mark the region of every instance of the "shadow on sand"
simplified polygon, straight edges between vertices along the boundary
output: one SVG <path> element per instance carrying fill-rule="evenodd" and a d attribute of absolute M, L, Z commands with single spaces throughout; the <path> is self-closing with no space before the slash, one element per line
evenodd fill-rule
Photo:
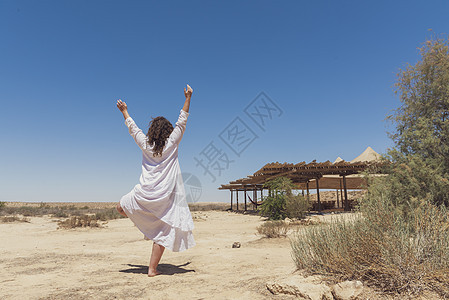
<path fill-rule="evenodd" d="M 180 265 L 164 264 L 160 264 L 158 265 L 158 269 L 162 274 L 160 275 L 170 275 L 186 273 L 190 272 L 194 272 L 196 271 L 192 269 L 188 269 L 182 268 L 190 264 L 190 262 L 188 262 Z M 148 266 L 140 265 L 126 264 L 131 268 L 120 270 L 119 272 L 127 273 L 142 274 L 147 274 L 148 272 Z"/>

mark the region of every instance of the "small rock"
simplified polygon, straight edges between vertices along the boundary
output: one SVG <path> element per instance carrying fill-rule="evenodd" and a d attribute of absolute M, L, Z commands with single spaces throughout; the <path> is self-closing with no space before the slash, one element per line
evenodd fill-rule
<path fill-rule="evenodd" d="M 266 284 L 267 289 L 272 293 L 276 295 L 279 294 L 285 294 L 292 295 L 302 298 L 300 299 L 315 300 L 333 300 L 331 289 L 327 285 L 320 283 L 316 283 L 313 277 L 306 278 L 301 276 L 296 275 L 290 277 L 273 282 L 270 282 Z"/>
<path fill-rule="evenodd" d="M 357 299 L 358 296 L 362 293 L 363 289 L 363 283 L 360 281 L 344 281 L 333 286 L 332 291 L 333 296 L 337 300 L 350 300 Z"/>
<path fill-rule="evenodd" d="M 297 290 L 295 286 L 292 286 L 280 283 L 272 282 L 270 282 L 266 284 L 267 289 L 273 294 L 275 295 L 282 294 L 287 294 L 291 295 L 300 296 L 300 294 L 298 290 Z"/>
<path fill-rule="evenodd" d="M 241 246 L 240 242 L 234 242 L 232 246 L 232 248 L 240 248 Z"/>

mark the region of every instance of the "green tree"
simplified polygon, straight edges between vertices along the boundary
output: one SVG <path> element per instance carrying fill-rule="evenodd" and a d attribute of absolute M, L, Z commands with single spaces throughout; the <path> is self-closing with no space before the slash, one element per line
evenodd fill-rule
<path fill-rule="evenodd" d="M 360 213 L 351 220 L 337 219 L 328 224 L 304 229 L 292 241 L 293 254 L 297 267 L 313 273 L 337 275 L 338 279 L 361 280 L 386 292 L 399 293 L 410 297 L 426 290 L 434 291 L 444 298 L 449 298 L 449 234 L 448 209 L 442 204 L 449 205 L 449 125 L 448 121 L 449 95 L 449 49 L 447 40 L 432 38 L 420 48 L 421 59 L 414 65 L 409 65 L 398 73 L 396 89 L 402 105 L 389 117 L 397 127 L 391 135 L 395 144 L 385 157 L 389 160 L 381 166 L 373 166 L 369 173 L 381 172 L 389 176 L 369 176 L 368 193 L 359 206 Z"/>
<path fill-rule="evenodd" d="M 447 39 L 432 37 L 423 44 L 419 51 L 421 58 L 415 65 L 408 65 L 398 73 L 398 79 L 395 85 L 397 94 L 402 105 L 386 118 L 395 123 L 396 127 L 394 133 L 389 133 L 395 144 L 395 148 L 389 151 L 387 156 L 394 164 L 388 167 L 391 175 L 387 181 L 391 188 L 390 192 L 396 194 L 392 197 L 399 203 L 403 204 L 413 198 L 418 199 L 425 199 L 435 204 L 449 204 L 449 44 Z"/>

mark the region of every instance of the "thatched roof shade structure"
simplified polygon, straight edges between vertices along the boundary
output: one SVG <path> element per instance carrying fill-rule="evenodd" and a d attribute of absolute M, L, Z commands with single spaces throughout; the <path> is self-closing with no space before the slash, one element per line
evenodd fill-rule
<path fill-rule="evenodd" d="M 333 163 L 329 161 L 318 163 L 315 160 L 309 163 L 301 162 L 296 164 L 275 162 L 267 164 L 253 174 L 241 179 L 232 181 L 219 187 L 220 190 L 231 190 L 231 209 L 232 207 L 232 192 L 236 190 L 238 202 L 238 191 L 244 191 L 245 195 L 245 211 L 246 209 L 246 203 L 247 191 L 253 191 L 253 201 L 250 197 L 251 202 L 257 206 L 257 191 L 263 193 L 264 185 L 267 182 L 278 177 L 285 177 L 290 178 L 297 188 L 302 190 L 317 189 L 318 206 L 318 210 L 321 210 L 319 193 L 319 189 L 340 189 L 345 191 L 345 209 L 349 209 L 347 199 L 347 189 L 364 189 L 366 185 L 365 179 L 358 174 L 366 169 L 371 165 L 379 163 L 379 155 L 369 146 L 364 152 L 351 162 L 338 159 Z"/>
<path fill-rule="evenodd" d="M 259 170 L 246 178 L 238 179 L 227 184 L 223 184 L 218 188 L 222 190 L 229 189 L 249 189 L 263 185 L 267 182 L 275 178 L 283 176 L 292 179 L 293 183 L 297 184 L 298 189 L 305 188 L 306 182 L 310 183 L 320 178 L 320 187 L 326 189 L 331 189 L 338 188 L 337 184 L 342 176 L 346 176 L 354 174 L 358 174 L 372 164 L 367 162 L 352 163 L 344 161 L 333 164 L 329 161 L 321 163 L 312 162 L 307 164 L 303 162 L 297 164 L 279 163 L 271 163 L 267 164 Z M 363 188 L 363 180 L 360 176 L 347 178 L 347 181 L 351 180 L 351 184 L 350 189 L 359 189 Z M 317 186 L 315 182 L 314 188 Z"/>

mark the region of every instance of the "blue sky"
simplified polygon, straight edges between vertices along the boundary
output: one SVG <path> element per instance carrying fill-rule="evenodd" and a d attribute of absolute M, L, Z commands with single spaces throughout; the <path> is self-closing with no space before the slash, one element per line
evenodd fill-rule
<path fill-rule="evenodd" d="M 392 90 L 398 69 L 419 59 L 417 48 L 430 36 L 429 29 L 441 34 L 449 33 L 449 5 L 447 1 L 138 1 L 14 1 L 2 0 L 0 4 L 0 94 L 2 111 L 0 121 L 0 201 L 117 201 L 137 183 L 140 173 L 141 152 L 129 135 L 115 103 L 118 97 L 127 102 L 130 114 L 145 132 L 151 117 L 162 115 L 175 123 L 184 101 L 183 88 L 188 82 L 194 89 L 187 130 L 181 143 L 179 154 L 181 169 L 198 177 L 202 186 L 201 201 L 227 201 L 230 193 L 216 189 L 221 184 L 251 174 L 269 162 L 332 161 L 338 156 L 350 161 L 368 146 L 381 153 L 393 145 L 386 134 L 388 127 L 384 117 L 400 103 Z M 256 138 L 237 156 L 219 136 L 238 116 L 254 134 Z M 265 132 L 243 111 L 262 91 L 283 111 L 266 120 Z M 215 182 L 196 162 L 211 143 L 232 161 L 220 174 L 215 170 Z"/>

